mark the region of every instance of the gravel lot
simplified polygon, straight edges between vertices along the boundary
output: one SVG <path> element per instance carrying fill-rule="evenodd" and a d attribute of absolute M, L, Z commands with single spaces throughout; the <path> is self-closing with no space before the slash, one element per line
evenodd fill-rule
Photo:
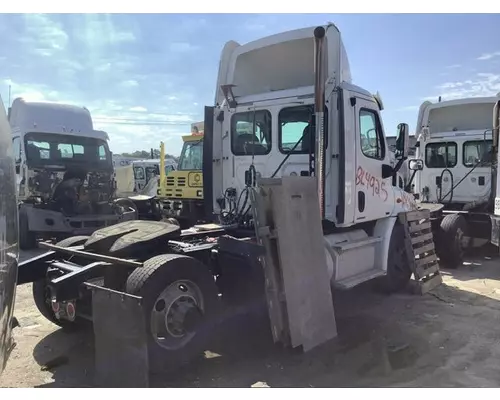
<path fill-rule="evenodd" d="M 336 315 L 339 332 L 339 339 L 305 355 L 282 350 L 273 344 L 268 325 L 264 318 L 243 319 L 229 323 L 216 334 L 210 349 L 204 358 L 170 375 L 152 377 L 151 385 L 159 387 L 249 387 L 256 384 L 274 387 L 353 387 L 380 386 L 403 387 L 491 387 L 500 385 L 500 332 L 498 328 L 500 319 L 500 265 L 497 260 L 483 255 L 469 259 L 459 270 L 443 271 L 445 283 L 432 292 L 421 297 L 409 294 L 386 296 L 375 294 L 367 287 L 360 287 L 336 296 Z M 0 387 L 84 387 L 93 385 L 93 350 L 92 335 L 88 333 L 64 333 L 40 315 L 33 304 L 30 284 L 18 287 L 15 314 L 22 326 L 14 331 L 17 345 L 0 380 Z M 48 371 L 43 370 L 44 364 L 58 357 L 62 364 Z"/>

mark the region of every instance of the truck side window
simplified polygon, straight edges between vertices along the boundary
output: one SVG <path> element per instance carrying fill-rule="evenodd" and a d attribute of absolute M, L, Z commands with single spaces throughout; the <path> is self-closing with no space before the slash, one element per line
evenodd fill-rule
<path fill-rule="evenodd" d="M 50 160 L 50 144 L 47 142 L 40 142 L 32 140 L 28 140 L 26 148 L 26 155 L 29 160 Z"/>
<path fill-rule="evenodd" d="M 149 182 L 155 175 L 159 175 L 159 167 L 157 166 L 147 166 L 149 167 L 145 167 L 146 182 Z"/>
<path fill-rule="evenodd" d="M 298 141 L 302 139 L 301 143 L 296 146 L 292 153 L 309 153 L 311 141 L 314 136 L 313 126 L 311 124 L 313 110 L 311 106 L 299 106 L 297 107 L 290 107 L 282 109 L 279 113 L 279 148 L 282 153 L 290 153 Z"/>
<path fill-rule="evenodd" d="M 426 145 L 425 150 L 425 163 L 426 167 L 431 168 L 451 168 L 456 166 L 457 162 L 457 146 L 455 142 L 442 142 L 438 143 L 430 143 Z"/>
<path fill-rule="evenodd" d="M 491 156 L 490 155 L 492 147 L 492 140 L 478 140 L 476 141 L 468 141 L 463 144 L 463 162 L 464 166 L 468 167 L 472 167 L 482 160 L 484 166 L 489 165 Z"/>
<path fill-rule="evenodd" d="M 279 113 L 278 120 L 278 125 L 279 129 L 278 136 L 278 143 L 280 152 L 287 154 L 291 152 L 294 147 L 293 154 L 308 154 L 315 151 L 315 128 L 312 122 L 314 113 L 314 106 L 306 105 L 308 106 L 300 106 L 283 108 Z M 325 113 L 324 132 L 327 132 L 328 124 L 327 115 L 328 117 L 328 110 L 325 106 Z M 325 147 L 328 147 L 328 135 L 325 133 Z M 297 143 L 300 139 L 301 141 L 297 146 Z"/>
<path fill-rule="evenodd" d="M 12 142 L 12 146 L 14 158 L 14 160 L 16 163 L 21 161 L 21 141 L 19 137 L 15 137 Z"/>
<path fill-rule="evenodd" d="M 78 156 L 83 156 L 84 154 L 84 148 L 82 145 L 74 144 L 66 144 L 62 143 L 57 146 L 57 150 L 58 150 L 61 158 L 82 158 Z"/>
<path fill-rule="evenodd" d="M 377 159 L 384 159 L 385 155 L 385 145 L 378 116 L 378 115 L 375 111 L 366 109 L 361 109 L 359 115 L 360 143 L 363 154 L 367 157 Z"/>
<path fill-rule="evenodd" d="M 145 179 L 145 175 L 144 170 L 142 167 L 134 167 L 134 178 L 137 180 L 141 180 Z"/>
<path fill-rule="evenodd" d="M 265 155 L 270 153 L 272 145 L 271 126 L 271 113 L 267 110 L 252 111 L 237 113 L 232 116 L 231 123 L 231 149 L 234 155 Z"/>
<path fill-rule="evenodd" d="M 102 145 L 100 145 L 98 149 L 98 156 L 100 161 L 105 161 L 107 159 L 106 155 L 106 151 L 104 146 Z"/>

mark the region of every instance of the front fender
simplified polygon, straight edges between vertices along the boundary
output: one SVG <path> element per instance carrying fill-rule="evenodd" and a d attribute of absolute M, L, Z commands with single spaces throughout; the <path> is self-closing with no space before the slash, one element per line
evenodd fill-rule
<path fill-rule="evenodd" d="M 375 255 L 376 260 L 375 265 L 381 267 L 379 268 L 385 271 L 387 270 L 388 256 L 389 247 L 391 238 L 392 232 L 396 223 L 397 216 L 390 216 L 392 217 L 385 218 L 378 220 L 375 226 L 374 233 L 374 237 L 381 237 L 382 241 L 377 244 Z"/>

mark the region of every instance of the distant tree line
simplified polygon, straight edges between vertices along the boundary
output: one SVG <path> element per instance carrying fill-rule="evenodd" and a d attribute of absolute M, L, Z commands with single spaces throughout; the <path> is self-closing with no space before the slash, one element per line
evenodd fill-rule
<path fill-rule="evenodd" d="M 148 159 L 151 158 L 151 151 L 141 150 L 143 151 L 135 151 L 131 153 L 123 153 L 119 154 L 120 156 L 134 158 Z M 156 159 L 160 158 L 160 150 L 156 149 L 153 149 L 153 158 Z M 166 154 L 165 157 L 167 159 L 172 159 L 176 161 L 177 162 L 179 157 L 168 154 Z"/>

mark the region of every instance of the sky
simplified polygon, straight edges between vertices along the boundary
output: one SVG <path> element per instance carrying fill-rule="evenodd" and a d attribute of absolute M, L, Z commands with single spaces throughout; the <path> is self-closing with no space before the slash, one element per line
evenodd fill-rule
<path fill-rule="evenodd" d="M 340 29 L 348 55 L 354 84 L 381 94 L 385 108 L 382 114 L 386 135 L 395 136 L 398 122 L 407 122 L 413 134 L 419 105 L 426 100 L 436 101 L 440 95 L 445 100 L 464 97 L 491 96 L 500 93 L 500 15 L 495 14 L 246 14 L 0 14 L 0 29 L 2 40 L 0 51 L 0 93 L 7 106 L 10 84 L 11 98 L 22 97 L 31 100 L 55 101 L 85 106 L 92 112 L 95 128 L 107 131 L 110 136 L 110 148 L 115 153 L 158 148 L 160 141 L 164 141 L 167 153 L 178 155 L 182 146 L 181 136 L 190 133 L 190 123 L 203 120 L 203 106 L 213 105 L 220 52 L 227 41 L 234 40 L 242 44 L 274 33 L 332 22 Z"/>

